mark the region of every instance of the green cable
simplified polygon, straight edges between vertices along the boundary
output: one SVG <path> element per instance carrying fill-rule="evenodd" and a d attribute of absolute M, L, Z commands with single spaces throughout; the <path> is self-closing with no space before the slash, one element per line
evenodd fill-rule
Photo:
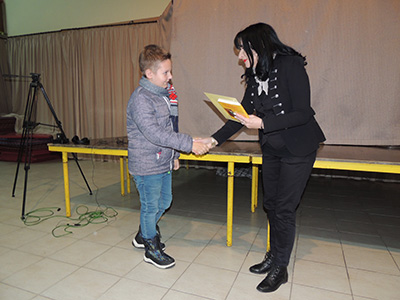
<path fill-rule="evenodd" d="M 53 218 L 61 218 L 66 219 L 69 221 L 73 221 L 74 224 L 67 223 L 65 224 L 58 224 L 52 231 L 53 237 L 60 237 L 74 233 L 69 228 L 83 227 L 92 224 L 99 224 L 107 222 L 110 218 L 114 218 L 119 214 L 116 210 L 111 207 L 106 206 L 104 210 L 100 210 L 101 205 L 99 203 L 97 199 L 97 194 L 99 189 L 94 181 L 94 173 L 95 169 L 94 158 L 92 155 L 92 183 L 96 186 L 95 199 L 98 209 L 92 212 L 90 212 L 88 207 L 84 205 L 80 205 L 76 207 L 76 212 L 79 217 L 77 218 L 66 217 L 62 215 L 55 215 L 54 210 L 60 211 L 60 208 L 54 207 L 36 209 L 26 214 L 24 220 L 25 225 L 30 226 L 36 225 L 46 220 Z M 65 232 L 62 234 L 56 234 L 55 231 L 60 230 L 61 229 Z"/>
<path fill-rule="evenodd" d="M 27 226 L 31 226 L 36 225 L 46 220 L 53 218 L 62 218 L 73 222 L 73 224 L 68 223 L 64 224 L 58 224 L 52 231 L 53 237 L 60 237 L 74 233 L 69 228 L 83 227 L 92 224 L 99 224 L 108 222 L 110 218 L 114 218 L 119 214 L 116 210 L 111 207 L 107 207 L 103 210 L 89 211 L 88 207 L 84 205 L 79 205 L 75 210 L 78 216 L 77 218 L 73 218 L 60 215 L 56 215 L 54 210 L 60 211 L 60 209 L 56 207 L 42 208 L 34 210 L 30 212 L 25 215 L 24 224 Z M 65 232 L 62 234 L 56 234 L 55 231 L 59 231 L 57 230 L 61 229 Z"/>

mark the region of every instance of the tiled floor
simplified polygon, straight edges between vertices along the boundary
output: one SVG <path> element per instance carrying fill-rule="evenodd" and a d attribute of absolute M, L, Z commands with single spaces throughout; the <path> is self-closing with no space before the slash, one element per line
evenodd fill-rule
<path fill-rule="evenodd" d="M 161 299 L 165 300 L 236 299 L 328 300 L 400 299 L 400 184 L 314 177 L 310 181 L 298 211 L 298 232 L 289 270 L 289 282 L 272 294 L 262 294 L 254 288 L 264 277 L 249 273 L 248 267 L 262 259 L 266 247 L 265 214 L 260 206 L 254 214 L 250 212 L 250 180 L 246 178 L 235 178 L 233 247 L 226 247 L 226 178 L 215 175 L 215 170 L 199 169 L 182 169 L 174 173 L 174 203 L 160 223 L 162 236 L 167 246 L 166 252 L 177 260 L 176 267 L 166 270 L 161 270 L 143 261 L 143 252 L 132 247 L 131 241 L 139 225 L 139 203 L 136 190 L 126 197 L 120 197 L 119 164 L 112 162 L 93 162 L 89 160 L 79 162 L 94 192 L 92 196 L 88 195 L 84 182 L 74 163 L 70 162 L 71 193 L 73 217 L 77 217 L 76 209 L 79 204 L 86 205 L 91 213 L 97 209 L 96 200 L 103 209 L 109 205 L 119 213 L 104 223 L 76 226 L 71 229 L 72 234 L 57 238 L 52 236 L 67 233 L 56 225 L 69 223 L 76 224 L 78 220 L 65 220 L 64 193 L 61 162 L 57 161 L 32 164 L 28 179 L 26 213 L 39 209 L 53 207 L 54 217 L 32 226 L 27 226 L 20 220 L 25 170 L 21 168 L 15 198 L 10 197 L 17 163 L 0 162 L 0 299 L 82 299 L 86 300 L 95 299 Z M 43 218 L 48 212 L 38 212 Z M 112 210 L 104 212 L 109 216 Z"/>

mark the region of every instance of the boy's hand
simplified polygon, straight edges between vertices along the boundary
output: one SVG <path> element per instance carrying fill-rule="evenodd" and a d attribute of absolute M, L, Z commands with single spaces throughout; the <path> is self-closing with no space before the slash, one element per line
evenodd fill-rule
<path fill-rule="evenodd" d="M 208 138 L 196 138 L 193 140 L 201 142 L 208 145 L 209 149 L 211 149 L 215 147 L 215 146 L 219 144 L 218 143 L 215 139 L 211 137 L 206 137 Z"/>
<path fill-rule="evenodd" d="M 179 159 L 175 159 L 174 161 L 174 165 L 173 170 L 175 170 L 175 171 L 179 169 L 180 168 L 180 164 Z"/>
<path fill-rule="evenodd" d="M 211 147 L 211 144 L 208 144 L 204 143 L 200 140 L 194 139 L 196 140 L 193 140 L 192 152 L 197 155 L 202 155 L 208 152 Z"/>

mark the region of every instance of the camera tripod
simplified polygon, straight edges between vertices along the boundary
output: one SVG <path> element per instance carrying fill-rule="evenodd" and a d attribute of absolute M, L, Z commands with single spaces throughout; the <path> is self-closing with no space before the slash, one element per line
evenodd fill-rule
<path fill-rule="evenodd" d="M 57 136 L 60 143 L 68 143 L 65 133 L 52 105 L 43 86 L 39 80 L 41 74 L 34 73 L 30 73 L 31 76 L 8 75 L 11 77 L 31 77 L 32 81 L 30 85 L 25 110 L 23 124 L 23 129 L 19 148 L 16 172 L 14 182 L 12 193 L 12 197 L 15 197 L 15 192 L 19 171 L 19 167 L 23 157 L 24 157 L 24 163 L 25 177 L 23 194 L 23 198 L 21 219 L 25 220 L 25 210 L 28 176 L 30 168 L 32 153 L 32 147 L 33 133 L 36 126 L 41 124 L 42 125 L 58 128 L 60 132 Z M 56 125 L 52 125 L 39 123 L 36 123 L 34 119 L 36 105 L 37 93 L 37 89 L 40 89 L 54 118 Z M 72 153 L 73 157 L 84 180 L 89 191 L 90 195 L 92 195 L 92 191 L 79 164 L 78 159 L 75 153 Z"/>

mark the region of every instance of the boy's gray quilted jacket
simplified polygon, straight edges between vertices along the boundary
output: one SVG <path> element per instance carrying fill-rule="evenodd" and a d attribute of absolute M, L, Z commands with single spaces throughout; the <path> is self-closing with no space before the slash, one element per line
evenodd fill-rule
<path fill-rule="evenodd" d="M 128 150 L 129 172 L 133 175 L 149 175 L 160 174 L 171 170 L 173 166 L 173 160 L 178 158 L 180 154 L 174 150 L 189 153 L 192 149 L 192 139 L 190 135 L 173 132 L 170 116 L 169 99 L 151 92 L 140 85 L 132 94 L 128 103 L 127 110 L 127 118 Z"/>

